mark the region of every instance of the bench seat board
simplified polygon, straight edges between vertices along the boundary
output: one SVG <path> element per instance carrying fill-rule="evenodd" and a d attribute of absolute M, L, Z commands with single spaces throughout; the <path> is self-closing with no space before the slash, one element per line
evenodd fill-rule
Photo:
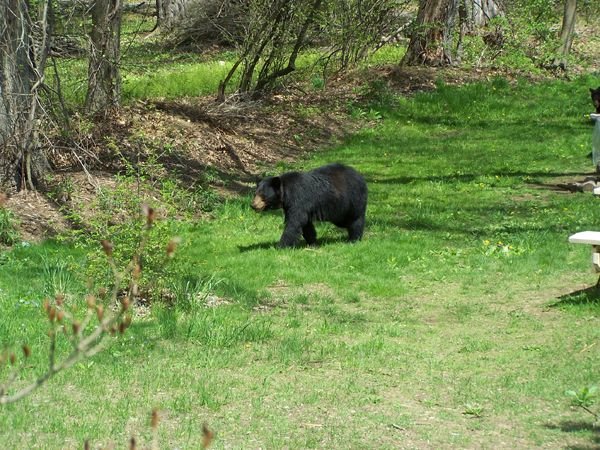
<path fill-rule="evenodd" d="M 570 243 L 574 243 L 594 245 L 600 245 L 600 232 L 592 231 L 584 231 L 572 235 L 568 238 Z"/>

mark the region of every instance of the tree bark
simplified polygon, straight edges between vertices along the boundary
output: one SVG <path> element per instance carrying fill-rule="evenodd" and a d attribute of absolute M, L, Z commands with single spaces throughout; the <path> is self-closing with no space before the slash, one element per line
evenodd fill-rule
<path fill-rule="evenodd" d="M 458 8 L 459 30 L 457 43 L 456 48 L 456 54 L 455 58 L 459 63 L 461 61 L 464 53 L 463 48 L 463 42 L 469 28 L 467 1 L 465 0 L 459 0 L 458 4 Z"/>
<path fill-rule="evenodd" d="M 85 106 L 87 111 L 92 114 L 101 113 L 106 113 L 111 109 L 119 106 L 121 94 L 121 80 L 119 67 L 120 57 L 121 0 L 96 0 L 92 6 L 92 29 L 90 35 L 90 56 L 88 72 L 88 88 Z"/>
<path fill-rule="evenodd" d="M 454 0 L 421 0 L 415 24 L 407 51 L 401 63 L 408 65 L 446 65 L 451 62 L 448 58 L 448 52 L 444 50 L 444 42 L 449 41 L 446 35 L 449 21 L 449 15 L 454 4 Z"/>
<path fill-rule="evenodd" d="M 481 27 L 487 25 L 490 20 L 495 17 L 503 13 L 498 0 L 469 0 L 470 6 L 469 4 L 470 22 L 473 27 Z"/>
<path fill-rule="evenodd" d="M 160 27 L 168 30 L 180 19 L 185 16 L 187 7 L 189 0 L 157 0 L 158 22 Z"/>
<path fill-rule="evenodd" d="M 449 0 L 448 2 L 447 11 L 445 15 L 445 24 L 442 36 L 443 40 L 442 44 L 443 54 L 443 60 L 450 64 L 454 62 L 453 46 L 454 38 L 454 34 L 453 32 L 459 17 L 460 0 Z"/>
<path fill-rule="evenodd" d="M 493 18 L 504 15 L 504 11 L 501 6 L 499 0 L 458 0 L 458 10 L 459 30 L 456 50 L 455 61 L 461 61 L 463 54 L 463 43 L 465 36 L 469 33 L 474 31 L 479 28 L 486 27 Z M 501 29 L 496 26 L 496 30 L 491 32 L 494 38 L 502 38 Z"/>
<path fill-rule="evenodd" d="M 5 0 L 0 3 L 0 191 L 11 192 L 24 188 L 32 189 L 48 169 L 47 161 L 37 142 L 39 122 L 38 117 L 38 91 L 43 81 L 44 66 L 48 50 L 48 19 L 50 2 L 40 4 L 39 20 L 36 24 L 37 34 L 35 39 L 32 34 L 32 20 L 28 0 Z"/>
<path fill-rule="evenodd" d="M 561 43 L 556 56 L 553 62 L 554 67 L 566 70 L 568 63 L 568 56 L 570 52 L 573 40 L 575 28 L 577 4 L 577 0 L 565 0 L 564 11 L 560 39 Z"/>
<path fill-rule="evenodd" d="M 400 64 L 413 65 L 421 65 L 440 66 L 452 64 L 455 59 L 459 61 L 462 51 L 462 40 L 468 30 L 485 25 L 494 17 L 503 13 L 497 0 L 420 0 L 418 12 L 406 53 Z M 460 27 L 456 45 L 454 45 L 454 32 L 458 22 Z"/>

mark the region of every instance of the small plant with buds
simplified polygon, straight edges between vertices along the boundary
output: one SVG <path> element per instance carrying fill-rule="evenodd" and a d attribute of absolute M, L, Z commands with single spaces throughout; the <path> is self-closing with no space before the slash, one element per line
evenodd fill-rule
<path fill-rule="evenodd" d="M 91 222 L 84 240 L 78 240 L 77 243 L 83 243 L 85 247 L 91 242 L 101 242 L 103 252 L 93 252 L 88 259 L 90 265 L 86 268 L 87 276 L 92 280 L 104 282 L 108 280 L 114 281 L 112 274 L 105 264 L 105 255 L 110 255 L 117 264 L 126 264 L 130 257 L 136 250 L 140 242 L 140 235 L 144 233 L 144 228 L 152 227 L 153 233 L 145 241 L 146 252 L 142 255 L 138 255 L 136 266 L 145 269 L 135 273 L 138 286 L 145 286 L 142 292 L 134 291 L 132 299 L 141 295 L 148 299 L 159 298 L 166 284 L 167 273 L 166 269 L 167 263 L 173 256 L 180 242 L 178 238 L 171 238 L 173 234 L 173 223 L 157 220 L 162 213 L 149 206 L 143 206 L 143 221 L 131 221 L 123 218 L 123 213 L 119 214 L 112 210 L 109 202 L 104 209 L 100 207 L 98 215 Z M 108 235 L 112 236 L 115 242 L 119 242 L 119 247 L 113 247 L 112 243 L 104 238 Z M 119 288 L 121 292 L 127 290 L 127 284 L 121 284 Z M 165 253 L 163 244 L 170 239 Z"/>
<path fill-rule="evenodd" d="M 87 309 L 82 318 L 66 307 L 63 294 L 57 294 L 53 300 L 47 299 L 43 301 L 43 310 L 49 325 L 48 365 L 42 375 L 23 387 L 13 389 L 14 385 L 32 351 L 28 345 L 22 345 L 22 357 L 17 357 L 17 353 L 7 350 L 0 353 L 0 376 L 6 373 L 0 382 L 0 405 L 16 402 L 30 394 L 59 372 L 72 366 L 81 360 L 92 356 L 105 348 L 105 337 L 123 335 L 132 322 L 132 300 L 137 293 L 142 270 L 139 259 L 143 253 L 156 217 L 153 208 L 144 207 L 145 227 L 138 246 L 127 266 L 120 271 L 114 257 L 114 247 L 112 242 L 103 239 L 100 243 L 113 275 L 112 290 L 101 289 L 99 295 L 89 294 L 85 297 Z M 71 349 L 65 357 L 59 358 L 56 351 L 57 339 L 66 339 L 70 344 Z M 171 258 L 178 243 L 173 239 L 167 246 L 166 251 L 167 258 Z M 128 289 L 123 295 L 119 287 L 126 281 Z"/>
<path fill-rule="evenodd" d="M 150 448 L 153 450 L 159 450 L 158 429 L 160 418 L 158 409 L 154 408 L 151 413 L 150 425 L 152 430 L 152 444 Z M 202 426 L 202 440 L 200 444 L 200 448 L 205 449 L 209 448 L 214 439 L 214 432 L 208 428 L 207 424 L 205 422 Z M 132 436 L 129 440 L 128 450 L 135 450 L 139 448 L 139 444 L 135 437 Z M 84 444 L 84 450 L 90 450 L 91 446 L 90 442 L 86 440 Z"/>

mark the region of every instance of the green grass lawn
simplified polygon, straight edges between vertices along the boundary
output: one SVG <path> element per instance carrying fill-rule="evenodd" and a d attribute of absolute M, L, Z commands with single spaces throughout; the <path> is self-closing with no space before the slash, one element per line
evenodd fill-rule
<path fill-rule="evenodd" d="M 186 244 L 174 260 L 176 307 L 154 306 L 149 314 L 137 319 L 124 337 L 114 341 L 106 351 L 61 374 L 25 400 L 0 410 L 0 448 L 77 448 L 88 438 L 95 446 L 113 444 L 122 449 L 132 434 L 148 446 L 152 438 L 148 415 L 155 406 L 162 412 L 158 438 L 162 448 L 198 448 L 204 421 L 217 433 L 213 448 L 570 448 L 593 448 L 600 439 L 593 417 L 571 407 L 564 391 L 598 383 L 600 362 L 600 297 L 588 289 L 596 283 L 587 246 L 567 244 L 568 235 L 581 230 L 600 230 L 600 211 L 593 195 L 564 193 L 551 188 L 558 180 L 581 180 L 594 169 L 589 158 L 592 127 L 584 115 L 591 110 L 587 87 L 598 85 L 598 78 L 534 84 L 523 81 L 510 84 L 501 79 L 459 87 L 439 85 L 436 91 L 371 106 L 381 118 L 337 146 L 319 151 L 293 168 L 309 169 L 330 161 L 343 161 L 363 172 L 369 185 L 368 221 L 363 242 L 346 244 L 344 232 L 326 224 L 318 225 L 319 248 L 275 249 L 283 226 L 280 213 L 256 214 L 249 208 L 250 196 L 228 200 L 215 212 L 213 220 L 177 227 Z M 45 324 L 40 306 L 42 299 L 57 290 L 70 292 L 70 303 L 83 309 L 81 269 L 86 253 L 50 242 L 40 246 L 20 246 L 0 256 L 0 344 L 29 343 L 35 352 L 22 377 L 38 375 L 44 362 Z M 212 308 L 202 306 L 207 295 L 220 301 Z"/>
<path fill-rule="evenodd" d="M 215 55 L 201 56 L 193 52 L 166 50 L 153 41 L 142 43 L 135 41 L 130 45 L 128 41 L 123 56 L 121 75 L 123 79 L 122 98 L 124 104 L 128 104 L 136 100 L 150 100 L 158 98 L 170 99 L 199 96 L 216 96 L 219 84 L 227 75 L 237 58 L 235 51 L 223 51 Z M 69 106 L 76 109 L 82 107 L 85 100 L 87 72 L 87 60 L 83 58 L 64 58 L 57 61 L 64 99 Z M 313 85 L 308 88 L 318 90 L 323 88 L 323 53 L 315 51 L 308 51 L 301 54 L 298 59 L 298 68 L 290 78 L 298 80 L 310 79 Z M 404 53 L 404 47 L 396 46 L 385 46 L 359 63 L 359 69 L 365 69 L 375 65 L 394 64 L 400 61 Z M 231 80 L 227 90 L 233 92 L 237 86 L 240 77 L 236 73 Z M 55 71 L 49 71 L 48 76 L 50 81 L 56 81 Z"/>

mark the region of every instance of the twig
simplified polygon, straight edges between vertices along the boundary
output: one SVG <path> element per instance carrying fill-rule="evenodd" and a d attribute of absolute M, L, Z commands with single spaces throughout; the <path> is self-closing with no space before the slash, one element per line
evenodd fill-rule
<path fill-rule="evenodd" d="M 584 347 L 579 353 L 582 353 L 589 350 L 590 349 L 595 345 L 596 345 L 596 342 L 594 342 L 590 344 L 585 346 Z"/>
<path fill-rule="evenodd" d="M 117 267 L 113 257 L 113 248 L 111 243 L 107 241 L 101 242 L 104 251 L 107 256 L 109 265 L 113 273 L 114 284 L 111 294 L 111 301 L 117 301 L 120 286 L 126 274 L 130 277 L 128 295 L 121 299 L 118 311 L 112 314 L 105 314 L 104 305 L 97 305 L 94 296 L 87 297 L 88 312 L 82 324 L 61 308 L 63 300 L 57 296 L 55 306 L 51 305 L 49 301 L 45 301 L 44 308 L 51 325 L 49 333 L 50 340 L 48 352 L 48 366 L 45 372 L 35 380 L 11 395 L 7 395 L 7 391 L 17 378 L 19 367 L 14 367 L 7 379 L 0 387 L 0 405 L 12 403 L 20 400 L 36 390 L 57 373 L 69 368 L 82 359 L 93 356 L 104 348 L 103 338 L 108 334 L 124 333 L 131 323 L 131 317 L 129 311 L 132 296 L 137 291 L 137 281 L 140 275 L 139 257 L 143 252 L 149 237 L 149 233 L 155 218 L 155 211 L 147 206 L 144 211 L 146 226 L 135 254 L 124 271 L 120 272 Z M 65 333 L 69 333 L 63 321 L 66 317 L 71 320 L 72 334 L 69 338 L 73 346 L 68 356 L 62 362 L 56 363 L 56 336 L 60 325 Z M 85 330 L 95 312 L 99 324 L 86 336 Z M 0 364 L 7 360 L 14 366 L 16 357 L 11 353 L 8 357 L 0 356 Z M 169 242 L 167 257 L 175 250 L 175 244 Z M 24 346 L 25 359 L 29 356 L 30 351 L 28 347 Z"/>
<path fill-rule="evenodd" d="M 91 186 L 95 188 L 96 192 L 100 191 L 100 186 L 95 182 L 92 176 L 87 169 L 85 165 L 77 153 L 72 149 L 71 148 L 72 153 L 78 161 L 80 164 L 83 170 L 86 175 L 88 182 Z"/>

